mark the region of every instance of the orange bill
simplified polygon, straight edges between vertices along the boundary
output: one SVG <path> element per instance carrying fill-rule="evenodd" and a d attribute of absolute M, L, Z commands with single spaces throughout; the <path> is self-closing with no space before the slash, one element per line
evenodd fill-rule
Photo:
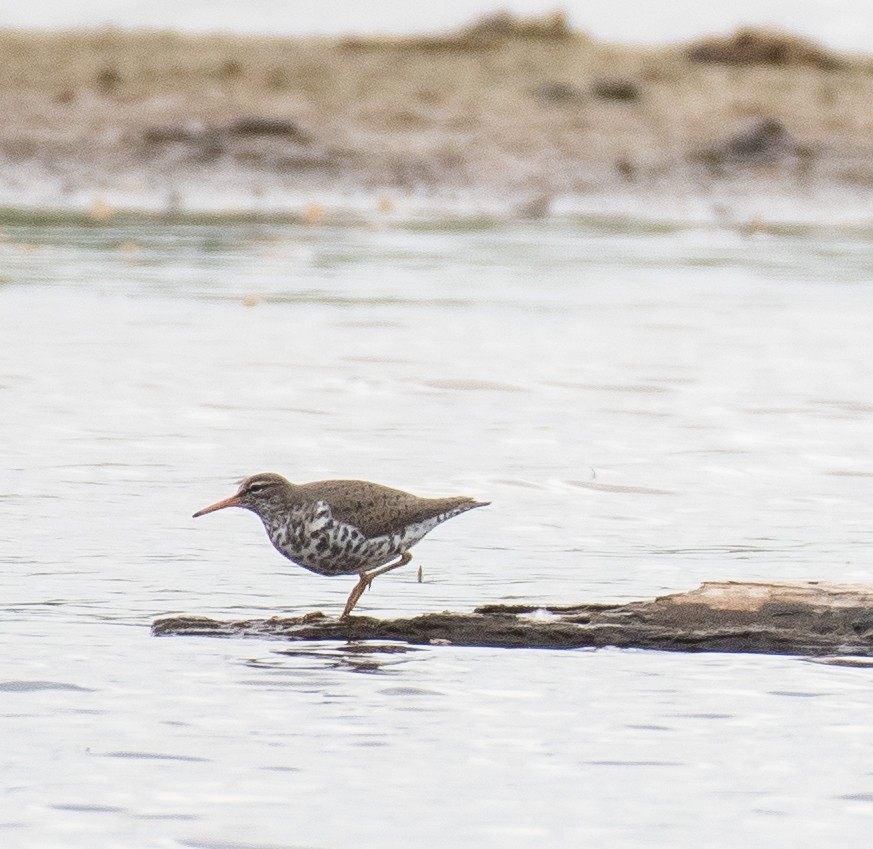
<path fill-rule="evenodd" d="M 196 518 L 227 507 L 240 506 L 240 500 L 237 494 L 202 509 L 194 513 L 192 517 Z"/>

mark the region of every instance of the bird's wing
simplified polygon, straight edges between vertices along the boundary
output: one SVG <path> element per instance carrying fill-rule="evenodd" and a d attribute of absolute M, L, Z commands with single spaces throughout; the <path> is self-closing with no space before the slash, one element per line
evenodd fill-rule
<path fill-rule="evenodd" d="M 469 508 L 478 504 L 473 499 L 465 497 L 437 498 L 432 499 L 418 498 L 403 491 L 373 483 L 361 481 L 324 481 L 304 485 L 300 488 L 312 487 L 323 501 L 327 502 L 334 518 L 355 526 L 368 538 L 382 536 L 399 527 L 433 518 L 442 514 Z"/>

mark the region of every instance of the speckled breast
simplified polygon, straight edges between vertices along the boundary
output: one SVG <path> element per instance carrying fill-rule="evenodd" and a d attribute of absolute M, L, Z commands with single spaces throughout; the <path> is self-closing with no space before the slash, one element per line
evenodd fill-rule
<path fill-rule="evenodd" d="M 326 502 L 312 504 L 290 511 L 283 523 L 272 525 L 265 523 L 266 530 L 275 548 L 286 557 L 301 566 L 322 575 L 340 575 L 360 572 L 386 564 L 416 543 L 427 533 L 442 521 L 444 517 L 437 517 L 407 526 L 400 530 L 382 536 L 367 538 L 356 526 L 334 519 Z"/>

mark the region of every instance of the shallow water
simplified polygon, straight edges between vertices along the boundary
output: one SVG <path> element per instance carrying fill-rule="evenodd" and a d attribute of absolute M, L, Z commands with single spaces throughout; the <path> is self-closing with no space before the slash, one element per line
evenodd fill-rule
<path fill-rule="evenodd" d="M 439 647 L 369 652 L 343 646 L 149 637 L 152 618 L 174 612 L 232 617 L 340 609 L 352 582 L 314 576 L 280 559 L 251 515 L 231 510 L 191 521 L 191 512 L 225 495 L 247 473 L 274 469 L 296 480 L 360 476 L 428 495 L 469 493 L 494 504 L 444 524 L 416 548 L 412 567 L 375 581 L 359 612 L 390 616 L 516 599 L 561 603 L 642 598 L 723 578 L 871 582 L 870 507 L 873 488 L 873 231 L 797 227 L 748 236 L 729 230 L 567 218 L 529 225 L 496 221 L 367 221 L 319 229 L 265 222 L 123 220 L 100 228 L 65 219 L 8 219 L 0 243 L 0 710 L 2 718 L 0 837 L 3 846 L 303 847 L 595 845 L 599 847 L 823 846 L 868 834 L 873 807 L 873 727 L 869 670 L 830 667 L 789 658 L 603 651 L 490 651 Z"/>

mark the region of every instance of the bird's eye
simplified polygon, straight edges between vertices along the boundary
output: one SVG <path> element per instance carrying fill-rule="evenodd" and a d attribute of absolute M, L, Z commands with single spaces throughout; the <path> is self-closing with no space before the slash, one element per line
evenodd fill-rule
<path fill-rule="evenodd" d="M 262 492 L 267 488 L 268 488 L 268 484 L 261 482 L 255 482 L 247 485 L 247 492 L 255 494 Z"/>

